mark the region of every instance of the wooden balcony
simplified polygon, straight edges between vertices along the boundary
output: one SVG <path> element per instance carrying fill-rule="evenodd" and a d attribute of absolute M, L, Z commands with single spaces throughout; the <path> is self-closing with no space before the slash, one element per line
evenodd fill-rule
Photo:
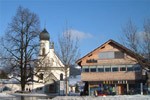
<path fill-rule="evenodd" d="M 142 79 L 142 75 L 141 72 L 135 72 L 131 71 L 133 72 L 127 72 L 121 71 L 119 72 L 82 72 L 81 75 L 81 80 L 84 81 L 106 81 L 121 80 L 138 80 Z"/>

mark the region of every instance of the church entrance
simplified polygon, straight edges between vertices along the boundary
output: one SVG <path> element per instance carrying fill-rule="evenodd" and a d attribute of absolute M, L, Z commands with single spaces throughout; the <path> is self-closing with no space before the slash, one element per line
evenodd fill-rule
<path fill-rule="evenodd" d="M 57 93 L 57 82 L 54 80 L 50 80 L 45 86 L 45 93 Z"/>
<path fill-rule="evenodd" d="M 50 84 L 49 87 L 49 93 L 55 93 L 56 92 L 56 88 L 55 84 Z"/>

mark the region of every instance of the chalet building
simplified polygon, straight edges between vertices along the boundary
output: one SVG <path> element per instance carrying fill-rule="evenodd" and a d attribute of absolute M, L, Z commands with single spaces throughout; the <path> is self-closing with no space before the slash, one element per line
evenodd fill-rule
<path fill-rule="evenodd" d="M 39 53 L 37 66 L 35 67 L 34 71 L 38 73 L 34 76 L 34 79 L 35 81 L 32 88 L 37 92 L 46 93 L 50 93 L 58 95 L 64 95 L 66 88 L 65 90 L 65 86 L 66 86 L 64 81 L 65 79 L 65 67 L 61 61 L 56 54 L 54 48 L 54 43 L 50 41 L 50 36 L 46 29 L 44 29 L 40 34 L 39 39 L 40 37 L 40 48 Z M 67 77 L 69 77 L 69 68 L 68 71 Z"/>
<path fill-rule="evenodd" d="M 109 40 L 80 59 L 77 62 L 78 65 L 81 66 L 82 70 L 81 75 L 81 80 L 85 82 L 84 94 L 91 95 L 93 95 L 95 92 L 96 91 L 98 95 L 102 95 L 107 94 L 105 95 L 114 94 L 126 94 L 134 91 L 134 93 L 142 93 L 143 91 L 143 80 L 142 69 L 141 67 L 136 60 L 134 56 L 134 52 L 133 52 L 127 48 L 122 45 L 118 43 L 113 40 Z"/>

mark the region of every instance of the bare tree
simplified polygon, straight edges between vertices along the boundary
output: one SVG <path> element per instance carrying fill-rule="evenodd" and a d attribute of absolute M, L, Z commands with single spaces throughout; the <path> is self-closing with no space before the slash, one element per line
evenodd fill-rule
<path fill-rule="evenodd" d="M 33 73 L 33 69 L 34 61 L 38 53 L 37 49 L 39 45 L 38 40 L 40 25 L 39 18 L 36 14 L 32 12 L 28 9 L 22 7 L 18 7 L 16 14 L 13 18 L 11 23 L 8 24 L 8 27 L 5 36 L 2 38 L 1 45 L 4 49 L 5 50 L 5 54 L 2 54 L 2 58 L 6 63 L 7 61 L 7 67 L 8 65 L 10 69 L 10 73 L 13 73 L 13 77 L 11 78 L 15 78 L 20 82 L 22 91 L 26 90 L 25 89 L 25 85 L 29 82 L 32 81 Z M 14 77 L 15 76 L 17 77 Z"/>
<path fill-rule="evenodd" d="M 122 28 L 123 34 L 122 38 L 121 36 L 121 41 L 122 41 L 124 45 L 131 49 L 131 50 L 135 52 L 139 52 L 139 38 L 137 33 L 138 29 L 136 25 L 130 20 L 129 20 L 126 25 Z"/>
<path fill-rule="evenodd" d="M 143 46 L 143 50 L 142 50 L 148 61 L 150 62 L 150 19 L 146 19 L 144 23 L 144 27 L 143 40 L 143 45 L 142 43 Z"/>
<path fill-rule="evenodd" d="M 128 22 L 122 29 L 123 35 L 121 36 L 121 40 L 124 45 L 133 51 L 134 51 L 134 55 L 136 58 L 136 59 L 142 67 L 143 68 L 148 70 L 149 72 L 150 68 L 150 60 L 148 60 L 150 57 L 149 53 L 150 55 L 150 21 L 148 18 L 143 25 L 144 26 L 144 30 L 143 32 L 139 32 L 137 27 L 130 19 Z"/>
<path fill-rule="evenodd" d="M 79 50 L 78 41 L 77 37 L 76 40 L 73 36 L 73 33 L 68 29 L 66 29 L 63 33 L 63 34 L 59 36 L 58 41 L 59 46 L 58 51 L 58 55 L 61 60 L 65 66 L 65 74 L 66 90 L 66 96 L 68 92 L 68 87 L 67 89 L 68 83 L 68 79 L 67 75 L 68 77 L 68 72 L 71 65 L 74 65 L 76 60 L 77 60 L 79 56 Z"/>

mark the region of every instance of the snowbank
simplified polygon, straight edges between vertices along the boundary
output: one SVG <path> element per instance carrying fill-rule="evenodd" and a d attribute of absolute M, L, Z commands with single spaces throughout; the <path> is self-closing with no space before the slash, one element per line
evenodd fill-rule
<path fill-rule="evenodd" d="M 0 93 L 0 97 L 15 97 L 15 96 L 5 93 Z"/>
<path fill-rule="evenodd" d="M 96 97 L 92 96 L 58 96 L 52 99 L 53 100 L 150 100 L 150 96 L 140 95 L 119 95 L 115 96 L 100 96 Z"/>
<path fill-rule="evenodd" d="M 14 93 L 11 95 L 18 96 L 33 96 L 40 97 L 49 96 L 45 94 L 33 93 L 25 93 L 27 94 L 23 93 L 25 94 L 21 93 Z"/>

